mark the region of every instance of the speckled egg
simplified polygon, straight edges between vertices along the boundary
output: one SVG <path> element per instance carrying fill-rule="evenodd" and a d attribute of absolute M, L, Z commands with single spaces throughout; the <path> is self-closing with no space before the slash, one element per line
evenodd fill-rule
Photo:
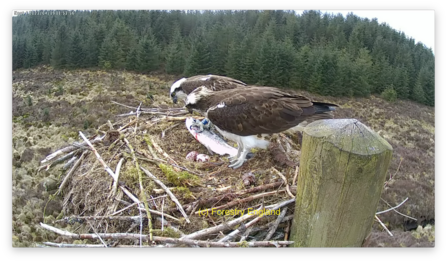
<path fill-rule="evenodd" d="M 186 156 L 186 159 L 189 161 L 195 161 L 197 160 L 197 156 L 199 155 L 197 151 L 193 151 L 189 152 Z"/>
<path fill-rule="evenodd" d="M 196 158 L 196 161 L 199 162 L 206 162 L 210 160 L 210 157 L 208 155 L 204 154 L 198 154 Z"/>

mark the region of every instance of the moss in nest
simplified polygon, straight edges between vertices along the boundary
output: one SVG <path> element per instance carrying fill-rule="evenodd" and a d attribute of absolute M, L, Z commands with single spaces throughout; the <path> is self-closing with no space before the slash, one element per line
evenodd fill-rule
<path fill-rule="evenodd" d="M 193 186 L 199 186 L 200 184 L 200 178 L 186 171 L 177 172 L 172 169 L 172 167 L 163 164 L 159 164 L 160 169 L 161 169 L 166 176 L 169 182 L 173 184 L 178 187 Z"/>
<path fill-rule="evenodd" d="M 245 247 L 245 248 L 249 247 L 249 245 L 247 241 L 243 241 L 239 243 L 239 247 Z"/>
<path fill-rule="evenodd" d="M 180 233 L 173 230 L 172 228 L 166 227 L 163 231 L 160 229 L 153 229 L 152 232 L 154 235 L 164 237 L 179 238 L 181 237 Z"/>
<path fill-rule="evenodd" d="M 193 195 L 190 190 L 186 187 L 177 187 L 176 186 L 175 191 L 180 194 L 182 198 L 186 199 L 190 199 L 193 198 Z"/>

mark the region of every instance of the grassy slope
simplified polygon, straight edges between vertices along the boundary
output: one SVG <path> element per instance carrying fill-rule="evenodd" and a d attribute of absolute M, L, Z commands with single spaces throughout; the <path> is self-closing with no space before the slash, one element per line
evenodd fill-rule
<path fill-rule="evenodd" d="M 92 135 L 96 127 L 116 118 L 114 115 L 127 112 L 124 108 L 111 103 L 110 100 L 136 106 L 142 101 L 144 107 L 153 107 L 163 104 L 172 105 L 168 96 L 169 85 L 174 79 L 135 74 L 124 72 L 113 72 L 78 70 L 74 71 L 58 71 L 44 66 L 35 69 L 15 71 L 13 75 L 13 246 L 27 246 L 54 236 L 49 233 L 43 233 L 36 225 L 42 221 L 42 212 L 49 195 L 47 191 L 57 187 L 62 173 L 59 169 L 36 173 L 39 162 L 49 153 L 65 145 L 78 140 L 78 130 Z M 378 210 L 389 208 L 384 201 L 395 206 L 407 197 L 410 199 L 398 210 L 404 214 L 417 218 L 420 224 L 424 219 L 434 219 L 434 109 L 407 101 L 387 102 L 379 98 L 333 98 L 306 94 L 314 99 L 335 102 L 342 107 L 336 111 L 336 118 L 356 118 L 378 132 L 395 148 L 388 176 L 392 176 L 385 187 Z M 402 232 L 407 219 L 393 212 L 389 212 L 379 216 L 400 238 L 389 239 L 375 223 L 370 245 L 375 246 L 409 246 L 416 245 L 429 246 L 434 239 L 430 231 L 419 231 L 412 234 Z M 59 215 L 62 206 L 56 201 L 52 201 L 46 208 L 46 213 L 55 217 Z M 153 94 L 154 100 L 148 98 L 147 93 Z"/>

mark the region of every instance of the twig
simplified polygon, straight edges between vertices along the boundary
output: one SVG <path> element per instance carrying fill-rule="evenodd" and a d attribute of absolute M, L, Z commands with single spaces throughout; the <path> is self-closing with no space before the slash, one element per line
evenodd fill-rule
<path fill-rule="evenodd" d="M 117 165 L 115 173 L 116 177 L 115 176 L 114 182 L 112 188 L 112 195 L 115 195 L 117 191 L 118 184 L 120 172 L 123 161 L 124 163 L 124 158 L 121 158 Z"/>
<path fill-rule="evenodd" d="M 140 195 L 142 196 L 143 200 L 144 207 L 146 210 L 146 211 L 148 218 L 148 226 L 151 242 L 152 240 L 152 224 L 151 213 L 150 215 L 148 204 L 144 190 L 144 188 L 142 182 L 142 176 L 137 159 L 136 158 L 134 150 L 132 146 L 126 138 L 124 138 L 125 143 L 126 143 L 129 148 L 131 152 L 131 154 L 135 163 L 138 174 L 139 179 Z"/>
<path fill-rule="evenodd" d="M 285 192 L 284 188 L 283 190 L 274 191 L 262 193 L 256 195 L 250 196 L 246 198 L 240 199 L 235 200 L 223 205 L 216 207 L 203 210 L 196 211 L 195 214 L 199 214 L 208 213 L 209 211 L 225 209 L 242 203 L 249 202 L 253 200 L 269 196 L 284 192 Z"/>
<path fill-rule="evenodd" d="M 137 130 L 139 117 L 141 112 L 140 111 L 141 106 L 142 102 L 141 101 L 137 109 L 136 114 L 136 121 L 135 126 L 134 133 L 135 135 Z"/>
<path fill-rule="evenodd" d="M 181 238 L 182 239 L 195 239 L 203 237 L 226 229 L 231 228 L 235 226 L 256 215 L 256 212 L 251 212 L 231 221 L 219 225 L 214 227 L 208 228 L 192 233 Z M 265 210 L 277 210 L 277 209 L 292 203 L 296 200 L 294 199 L 289 199 L 278 204 L 265 207 Z"/>
<path fill-rule="evenodd" d="M 63 181 L 59 187 L 58 191 L 55 193 L 58 194 L 63 190 L 67 183 L 69 179 L 74 172 L 79 166 L 82 161 L 83 160 L 86 153 L 86 151 L 84 151 L 81 156 L 78 160 L 69 171 L 65 177 Z"/>
<path fill-rule="evenodd" d="M 401 206 L 403 204 L 408 200 L 408 196 L 406 199 L 396 206 L 386 210 L 382 211 L 376 212 L 376 215 L 388 212 L 392 210 L 394 210 Z"/>
<path fill-rule="evenodd" d="M 176 124 L 171 126 L 162 131 L 161 138 L 164 138 L 166 132 L 178 126 L 179 125 L 181 124 L 179 123 Z"/>
<path fill-rule="evenodd" d="M 104 248 L 104 245 L 100 244 L 76 244 L 62 243 L 44 242 L 43 243 L 44 245 L 53 247 L 66 248 Z"/>
<path fill-rule="evenodd" d="M 178 165 L 175 160 L 174 160 L 164 151 L 163 150 L 154 140 L 150 135 L 149 138 L 149 139 L 153 147 L 157 150 L 159 154 L 163 155 L 168 161 L 168 163 Z"/>
<path fill-rule="evenodd" d="M 283 218 L 284 218 L 287 211 L 287 207 L 285 207 L 281 212 L 279 216 L 277 218 L 275 222 L 265 238 L 264 241 L 268 241 L 273 235 L 275 233 L 278 226 L 281 222 Z"/>
<path fill-rule="evenodd" d="M 79 132 L 80 136 L 83 138 L 87 145 L 88 144 L 91 148 L 92 150 L 95 154 L 100 163 L 102 164 L 104 168 L 115 181 L 116 177 L 116 176 L 112 170 L 107 165 L 99 154 L 90 142 L 84 135 L 80 130 Z"/>
<path fill-rule="evenodd" d="M 295 174 L 293 179 L 292 186 L 296 185 L 298 175 L 299 171 L 298 173 L 299 169 L 299 168 L 297 165 L 295 169 Z"/>
<path fill-rule="evenodd" d="M 417 221 L 417 219 L 407 215 L 403 214 L 400 212 L 394 209 L 392 210 L 398 214 L 413 220 Z M 385 202 L 389 207 L 392 207 L 390 204 L 383 199 L 381 197 L 381 200 Z"/>
<path fill-rule="evenodd" d="M 402 156 L 400 159 L 400 161 L 398 167 L 394 174 L 395 175 L 391 175 L 390 173 L 390 178 L 385 182 L 384 186 L 386 186 L 390 180 L 391 181 L 393 178 L 394 177 L 395 177 L 400 168 L 401 164 L 403 160 Z"/>
<path fill-rule="evenodd" d="M 280 176 L 283 180 L 286 186 L 286 190 L 289 196 L 293 198 L 295 198 L 295 196 L 291 193 L 290 188 L 287 181 L 286 177 L 279 171 L 273 167 L 271 167 L 271 171 L 272 170 Z"/>
<path fill-rule="evenodd" d="M 385 225 L 377 216 L 376 214 L 375 217 L 375 218 L 379 223 L 387 232 L 390 236 L 394 236 L 393 235 L 388 229 Z"/>
<path fill-rule="evenodd" d="M 89 145 L 94 144 L 101 141 L 102 140 L 104 136 L 95 138 L 94 140 L 90 141 L 85 138 L 85 135 L 83 139 L 87 141 L 79 144 L 69 146 L 61 149 L 49 155 L 43 160 L 41 162 L 42 164 L 46 163 L 50 161 L 61 154 L 68 153 L 86 145 L 89 144 Z M 88 140 L 88 144 L 87 142 Z"/>
<path fill-rule="evenodd" d="M 111 214 L 110 216 L 113 216 L 122 212 L 134 206 L 135 205 L 139 204 L 138 203 L 134 203 L 132 204 L 131 204 L 124 208 Z"/>
<path fill-rule="evenodd" d="M 175 196 L 160 180 L 147 170 L 142 167 L 140 167 L 144 172 L 145 173 L 159 185 L 161 186 L 170 197 L 172 201 L 176 204 L 179 211 L 180 211 L 187 222 L 187 223 L 191 223 L 190 222 L 187 215 L 183 209 L 182 206 L 178 200 Z"/>
<path fill-rule="evenodd" d="M 96 231 L 94 227 L 93 227 L 89 221 L 87 221 L 90 226 L 94 232 L 98 237 L 101 242 L 103 243 L 104 247 L 106 247 L 107 249 L 108 246 L 101 237 Z"/>
<path fill-rule="evenodd" d="M 138 198 L 137 198 L 129 191 L 125 188 L 126 187 L 121 186 L 120 187 L 126 195 L 130 198 L 136 203 L 137 203 L 139 209 L 141 209 L 146 212 L 145 208 L 140 206 L 142 205 L 142 204 Z M 164 216 L 178 222 L 180 222 L 180 220 L 174 217 L 167 214 L 164 214 Z M 161 216 L 163 214 L 160 212 L 155 210 L 149 209 L 148 209 L 152 214 L 156 214 Z"/>
<path fill-rule="evenodd" d="M 61 162 L 62 162 L 76 154 L 80 150 L 75 150 L 73 151 L 72 151 L 66 155 L 63 156 L 53 161 L 52 162 L 45 165 L 40 166 L 38 169 L 38 171 L 42 170 L 44 167 L 47 171 L 48 170 L 53 166 Z"/>
<path fill-rule="evenodd" d="M 227 242 L 231 240 L 240 233 L 244 230 L 246 230 L 252 226 L 256 223 L 262 218 L 264 217 L 264 214 L 257 216 L 257 217 L 246 224 L 244 226 L 244 224 L 237 229 L 232 232 L 221 239 L 217 242 Z"/>
<path fill-rule="evenodd" d="M 242 247 L 246 246 L 251 247 L 272 247 L 285 246 L 295 243 L 292 241 L 268 241 L 246 242 L 227 242 L 223 243 L 215 242 L 203 241 L 188 239 L 183 239 L 154 236 L 153 240 L 160 243 L 180 244 L 184 244 L 196 246 L 207 247 Z M 43 223 L 39 224 L 45 229 L 63 236 L 68 237 L 72 239 L 98 239 L 98 237 L 102 237 L 104 239 L 138 239 L 141 237 L 144 241 L 148 241 L 148 235 L 135 234 L 127 233 L 101 233 L 97 235 L 95 234 L 76 234 L 53 227 Z"/>

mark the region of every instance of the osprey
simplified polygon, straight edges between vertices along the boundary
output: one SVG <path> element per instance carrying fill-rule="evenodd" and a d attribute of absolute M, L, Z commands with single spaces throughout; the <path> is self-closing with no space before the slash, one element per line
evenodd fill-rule
<path fill-rule="evenodd" d="M 241 89 L 234 89 L 219 91 L 212 91 L 203 86 L 196 89 L 187 96 L 186 102 L 186 106 L 191 113 L 194 110 L 199 112 L 209 119 L 215 127 L 224 137 L 237 143 L 238 145 L 238 151 L 237 155 L 231 158 L 229 167 L 238 168 L 244 163 L 246 156 L 252 148 L 259 148 L 266 149 L 269 143 L 268 141 L 261 139 L 263 135 L 267 135 L 281 132 L 297 126 L 302 122 L 322 119 L 333 118 L 332 112 L 338 105 L 320 102 L 315 102 L 304 96 L 294 94 L 290 94 L 273 87 L 262 87 L 252 86 Z"/>
<path fill-rule="evenodd" d="M 183 78 L 173 83 L 170 89 L 170 95 L 174 103 L 177 103 L 178 99 L 186 100 L 186 96 L 198 87 L 204 86 L 213 91 L 217 91 L 242 87 L 247 86 L 244 82 L 231 78 L 223 76 L 213 75 L 198 75 L 191 77 L 187 78 Z"/>

